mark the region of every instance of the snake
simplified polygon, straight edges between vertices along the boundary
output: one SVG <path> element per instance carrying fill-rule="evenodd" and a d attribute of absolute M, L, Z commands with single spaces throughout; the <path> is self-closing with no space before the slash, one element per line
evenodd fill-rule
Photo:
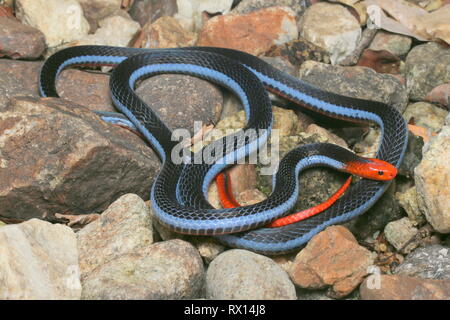
<path fill-rule="evenodd" d="M 130 48 L 88 45 L 71 47 L 59 51 L 50 56 L 42 66 L 39 79 L 39 94 L 44 97 L 58 97 L 56 82 L 62 70 L 75 66 L 113 66 L 109 84 L 111 98 L 119 113 L 98 113 L 104 121 L 115 122 L 135 128 L 148 142 L 162 161 L 161 169 L 151 185 L 150 197 L 154 218 L 162 225 L 178 233 L 202 236 L 212 236 L 229 247 L 241 248 L 268 255 L 275 255 L 295 251 L 303 246 L 315 235 L 329 226 L 349 221 L 370 209 L 383 194 L 392 182 L 391 168 L 398 169 L 405 153 L 408 139 L 406 123 L 398 110 L 389 104 L 341 95 L 321 89 L 307 82 L 283 72 L 251 54 L 232 49 L 212 47 L 192 47 L 168 49 Z M 380 127 L 381 137 L 375 159 L 363 158 L 346 149 L 330 143 L 318 143 L 303 145 L 293 149 L 279 162 L 277 172 L 273 175 L 272 192 L 265 200 L 255 204 L 231 208 L 214 208 L 208 200 L 208 187 L 219 173 L 236 162 L 256 152 L 266 143 L 273 129 L 273 115 L 269 92 L 281 96 L 301 108 L 335 119 L 363 125 L 376 125 Z M 229 90 L 239 98 L 246 115 L 245 127 L 210 143 L 201 150 L 174 157 L 179 141 L 173 138 L 173 131 L 153 109 L 151 105 L 147 105 L 134 91 L 138 82 L 146 78 L 165 73 L 191 75 L 219 85 Z M 318 166 L 324 166 L 363 176 L 330 207 L 321 213 L 304 220 L 276 228 L 263 227 L 280 217 L 286 216 L 294 206 L 299 193 L 299 174 L 304 170 Z M 372 165 L 368 173 L 361 169 L 368 164 Z"/>

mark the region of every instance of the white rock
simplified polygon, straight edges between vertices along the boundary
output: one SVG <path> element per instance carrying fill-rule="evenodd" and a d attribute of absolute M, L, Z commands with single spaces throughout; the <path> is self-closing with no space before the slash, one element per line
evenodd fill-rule
<path fill-rule="evenodd" d="M 0 300 L 5 299 L 80 299 L 81 293 L 80 274 L 78 264 L 78 253 L 75 233 L 67 226 L 55 224 L 36 219 L 15 225 L 8 225 L 0 228 Z"/>
<path fill-rule="evenodd" d="M 125 194 L 118 199 L 107 208 L 102 214 L 99 219 L 89 224 L 77 233 L 78 243 L 78 247 L 80 250 L 80 267 L 82 274 L 82 278 L 86 277 L 93 271 L 112 260 L 128 254 L 135 254 L 145 249 L 153 243 L 153 237 L 152 222 L 145 202 L 138 196 L 134 194 Z"/>
<path fill-rule="evenodd" d="M 115 15 L 106 18 L 99 21 L 100 28 L 96 30 L 95 34 L 88 35 L 82 39 L 75 42 L 74 44 L 79 45 L 100 45 L 119 46 L 123 47 L 127 46 L 134 36 L 140 29 L 139 23 L 132 20 L 119 15 Z"/>
<path fill-rule="evenodd" d="M 337 4 L 332 4 L 324 2 L 320 2 L 313 5 L 306 10 L 301 20 L 301 28 L 300 35 L 311 42 L 323 48 L 329 52 L 331 56 L 331 60 L 332 64 L 336 64 L 353 52 L 356 47 L 361 36 L 361 30 L 358 20 L 344 7 Z"/>
<path fill-rule="evenodd" d="M 174 16 L 186 30 L 192 31 L 196 31 L 200 29 L 202 25 L 202 13 L 205 11 L 209 13 L 220 13 L 224 14 L 228 13 L 231 9 L 232 4 L 234 0 L 177 0 L 178 13 Z"/>
<path fill-rule="evenodd" d="M 296 299 L 296 294 L 294 285 L 289 278 L 288 274 L 270 258 L 249 251 L 237 249 L 232 249 L 221 254 L 211 262 L 207 271 L 206 280 L 206 299 L 243 299 L 266 300 L 280 299 L 289 300 Z"/>
<path fill-rule="evenodd" d="M 46 38 L 46 42 L 49 47 L 54 47 L 64 43 L 79 39 L 88 34 L 90 27 L 83 14 L 82 6 L 75 0 L 16 0 L 16 15 L 18 19 L 24 23 L 32 26 L 42 31 Z"/>

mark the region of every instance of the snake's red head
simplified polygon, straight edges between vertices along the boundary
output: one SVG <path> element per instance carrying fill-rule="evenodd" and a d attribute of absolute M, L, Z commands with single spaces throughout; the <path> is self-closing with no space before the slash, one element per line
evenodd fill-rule
<path fill-rule="evenodd" d="M 385 161 L 373 158 L 368 158 L 367 161 L 361 162 L 354 161 L 348 162 L 346 164 L 345 170 L 352 174 L 354 174 L 364 178 L 375 180 L 385 181 L 392 180 L 397 175 L 397 171 L 396 167 Z"/>

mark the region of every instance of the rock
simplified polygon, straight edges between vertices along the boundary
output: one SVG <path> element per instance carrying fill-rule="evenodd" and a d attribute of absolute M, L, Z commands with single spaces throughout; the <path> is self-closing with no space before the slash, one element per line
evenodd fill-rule
<path fill-rule="evenodd" d="M 140 29 L 140 25 L 129 17 L 125 17 L 122 15 L 115 15 L 113 16 L 109 16 L 99 21 L 99 27 L 94 34 L 90 34 L 77 41 L 70 43 L 70 46 L 81 45 L 100 45 L 117 46 L 126 47 L 130 43 L 132 39 Z"/>
<path fill-rule="evenodd" d="M 359 57 L 359 60 L 355 60 L 357 66 L 369 67 L 379 73 L 384 73 L 391 74 L 400 80 L 402 84 L 406 83 L 405 78 L 399 73 L 404 65 L 400 58 L 385 50 L 380 50 L 364 49 L 361 55 L 355 58 L 355 59 Z M 346 59 L 341 63 L 344 65 L 352 65 L 353 63 L 350 59 Z M 349 56 L 351 57 L 355 57 L 355 53 Z"/>
<path fill-rule="evenodd" d="M 141 250 L 119 256 L 92 271 L 83 281 L 83 299 L 115 300 L 145 299 L 158 300 L 167 299 L 171 300 L 180 299 L 194 299 L 200 297 L 204 282 L 204 271 L 202 259 L 195 248 L 190 244 L 181 240 L 171 240 L 153 244 Z"/>
<path fill-rule="evenodd" d="M 92 110 L 111 111 L 116 111 L 111 101 L 109 93 L 109 75 L 82 71 L 74 69 L 67 69 L 62 72 L 56 84 L 57 90 L 61 97 L 86 107 Z M 0 111 L 8 104 L 10 99 L 16 96 L 27 96 L 38 97 L 38 85 L 39 73 L 42 66 L 42 62 L 0 60 L 0 73 L 6 76 L 0 78 Z"/>
<path fill-rule="evenodd" d="M 193 244 L 197 249 L 204 262 L 207 264 L 211 263 L 215 258 L 225 250 L 225 247 L 219 243 L 218 242 L 218 241 L 213 238 L 207 237 L 209 238 L 203 239 L 197 237 L 197 241 L 193 241 Z"/>
<path fill-rule="evenodd" d="M 408 123 L 412 118 L 414 124 L 423 127 L 430 129 L 434 132 L 438 132 L 444 124 L 446 116 L 449 112 L 430 103 L 424 102 L 416 102 L 408 105 L 403 115 L 403 116 Z"/>
<path fill-rule="evenodd" d="M 142 32 L 139 38 L 141 48 L 167 48 L 184 47 L 193 46 L 196 41 L 196 36 L 194 33 L 184 30 L 176 19 L 171 17 L 162 17 L 152 23 L 148 23 L 143 27 Z"/>
<path fill-rule="evenodd" d="M 134 21 L 140 22 L 141 27 L 148 23 L 153 23 L 159 18 L 166 16 L 172 17 L 178 10 L 177 4 L 177 0 L 168 0 L 164 1 L 156 0 L 135 0 L 129 12 Z"/>
<path fill-rule="evenodd" d="M 305 132 L 308 134 L 314 135 L 315 134 L 326 138 L 329 143 L 335 144 L 344 148 L 349 148 L 347 144 L 343 139 L 338 136 L 319 126 L 315 124 L 310 124 L 307 128 Z"/>
<path fill-rule="evenodd" d="M 274 121 L 273 126 L 273 130 L 275 130 L 279 136 L 287 136 L 294 135 L 297 128 L 297 117 L 294 111 L 277 107 L 273 107 L 273 115 Z"/>
<path fill-rule="evenodd" d="M 370 44 L 369 49 L 376 50 L 385 50 L 399 57 L 405 56 L 409 51 L 411 47 L 412 41 L 410 37 L 398 34 L 391 33 L 381 30 L 379 30 Z"/>
<path fill-rule="evenodd" d="M 145 203 L 139 196 L 132 194 L 127 194 L 122 196 L 109 206 L 107 210 L 103 212 L 99 219 L 89 224 L 77 233 L 80 265 L 82 276 L 82 280 L 88 277 L 96 269 L 111 261 L 124 255 L 140 252 L 153 243 L 153 236 L 152 223 L 148 209 Z"/>
<path fill-rule="evenodd" d="M 0 300 L 19 300 L 39 299 L 43 300 L 76 299 L 81 298 L 81 289 L 78 262 L 78 253 L 75 234 L 69 227 L 56 224 L 55 225 L 36 219 L 19 224 L 0 227 L 0 279 L 2 279 L 0 289 Z"/>
<path fill-rule="evenodd" d="M 419 248 L 408 254 L 404 261 L 394 271 L 395 274 L 409 276 L 424 279 L 443 279 L 450 280 L 450 255 L 449 248 L 438 244 L 435 244 L 430 246 Z"/>
<path fill-rule="evenodd" d="M 389 104 L 395 107 L 401 112 L 405 111 L 408 101 L 408 96 L 405 88 L 398 79 L 391 75 L 387 74 L 380 74 L 369 68 L 363 67 L 349 67 L 333 66 L 312 61 L 308 61 L 302 64 L 299 73 L 299 78 L 312 84 L 324 90 L 347 96 L 364 99 L 377 101 Z"/>
<path fill-rule="evenodd" d="M 43 33 L 37 29 L 23 24 L 13 18 L 0 17 L 0 57 L 6 56 L 15 59 L 35 59 L 41 56 L 45 49 L 45 37 Z"/>
<path fill-rule="evenodd" d="M 233 0 L 177 0 L 178 11 L 174 17 L 179 20 L 182 26 L 187 30 L 196 32 L 201 29 L 204 20 L 203 16 L 203 12 L 210 14 L 218 14 L 216 13 L 227 14 L 230 10 L 233 4 Z"/>
<path fill-rule="evenodd" d="M 399 192 L 395 195 L 401 206 L 406 212 L 408 216 L 409 220 L 416 224 L 422 224 L 426 221 L 424 215 L 420 211 L 417 200 L 417 195 L 416 188 L 415 186 L 410 188 L 403 192 Z"/>
<path fill-rule="evenodd" d="M 423 158 L 419 165 L 415 169 L 415 179 L 419 208 L 424 213 L 427 220 L 433 227 L 437 231 L 441 233 L 450 233 L 450 190 L 448 187 L 448 181 L 450 181 L 450 168 L 447 161 L 450 157 L 450 126 L 446 124 L 441 131 L 424 149 Z"/>
<path fill-rule="evenodd" d="M 291 9 L 284 7 L 273 7 L 263 9 L 247 14 L 241 14 L 237 15 L 233 14 L 213 17 L 205 23 L 199 35 L 198 46 L 209 46 L 229 48 L 240 50 L 255 55 L 263 54 L 273 46 L 282 44 L 297 38 L 298 34 L 298 30 L 295 18 L 295 14 Z M 263 25 L 260 21 L 264 21 Z"/>
<path fill-rule="evenodd" d="M 254 164 L 237 164 L 228 170 L 228 174 L 230 178 L 231 182 L 231 188 L 235 196 L 235 197 L 241 193 L 247 190 L 254 189 L 256 185 L 256 181 L 257 177 L 256 169 Z"/>
<path fill-rule="evenodd" d="M 194 121 L 201 121 L 203 125 L 209 123 L 210 120 L 217 121 L 220 115 L 223 101 L 222 93 L 218 87 L 207 81 L 191 76 L 185 75 L 167 74 L 152 77 L 143 81 L 136 91 L 141 98 L 157 112 L 161 115 L 163 121 L 173 128 L 187 129 L 193 134 Z"/>
<path fill-rule="evenodd" d="M 9 102 L 10 99 L 16 96 L 33 96 L 38 97 L 38 84 L 39 74 L 42 64 L 41 62 L 17 61 L 13 61 L 4 59 L 0 59 L 0 74 L 2 75 L 0 78 L 0 112 L 4 109 Z"/>
<path fill-rule="evenodd" d="M 45 36 L 48 47 L 54 47 L 64 43 L 79 39 L 88 34 L 90 28 L 88 22 L 84 17 L 82 8 L 77 0 L 16 0 L 16 15 L 18 19 L 24 23 L 36 28 L 43 32 Z"/>
<path fill-rule="evenodd" d="M 121 8 L 122 0 L 78 0 L 82 7 L 84 12 L 85 17 L 93 24 L 98 21 L 117 12 Z"/>
<path fill-rule="evenodd" d="M 302 38 L 300 38 L 272 48 L 267 54 L 268 56 L 275 57 L 280 56 L 287 60 L 295 66 L 300 66 L 304 62 L 310 60 L 326 63 L 330 63 L 330 56 L 328 52 L 320 47 Z"/>
<path fill-rule="evenodd" d="M 434 42 L 430 42 L 425 44 L 414 47 L 407 56 L 405 68 L 407 83 L 407 87 L 410 95 L 410 99 L 418 101 L 423 100 L 431 90 L 440 85 L 450 83 L 450 50 Z"/>
<path fill-rule="evenodd" d="M 323 2 L 314 4 L 306 10 L 301 20 L 300 35 L 307 40 L 326 50 L 330 53 L 332 64 L 337 64 L 344 59 L 355 50 L 361 36 L 361 28 L 359 23 L 355 17 L 344 7 L 338 4 L 332 4 Z"/>
<path fill-rule="evenodd" d="M 287 300 L 297 299 L 294 286 L 290 280 L 288 274 L 282 269 L 270 258 L 244 250 L 238 249 L 232 249 L 221 254 L 211 262 L 207 271 L 206 278 L 206 298 L 215 300 L 236 299 L 272 300 L 276 299 Z"/>
<path fill-rule="evenodd" d="M 1 221 L 0 222 L 0 227 L 6 226 L 6 224 Z"/>
<path fill-rule="evenodd" d="M 60 99 L 53 98 L 39 99 L 29 97 L 15 98 L 0 114 L 0 201 L 2 205 L 0 209 L 0 216 L 7 218 L 28 219 L 35 217 L 55 221 L 54 213 L 69 213 L 74 214 L 100 212 L 121 194 L 135 193 L 142 197 L 148 197 L 152 179 L 159 170 L 160 164 L 153 152 L 141 139 L 127 130 L 107 124 L 92 112 L 82 107 Z"/>
<path fill-rule="evenodd" d="M 374 288 L 371 287 L 369 277 L 360 287 L 361 300 L 446 300 L 450 299 L 450 280 L 438 280 L 420 279 L 397 275 L 379 275 L 379 285 Z"/>
<path fill-rule="evenodd" d="M 418 234 L 418 230 L 410 220 L 406 217 L 389 223 L 385 227 L 384 231 L 387 241 L 396 248 L 396 250 L 400 251 L 404 253 L 408 253 L 412 251 L 415 247 L 411 245 L 416 245 L 418 244 L 412 243 L 414 239 Z"/>
<path fill-rule="evenodd" d="M 109 75 L 105 74 L 89 72 L 73 69 L 68 69 L 63 71 L 62 71 L 56 85 L 57 91 L 61 97 L 70 100 L 70 101 L 86 107 L 91 110 L 114 112 L 117 112 L 111 101 L 109 85 Z"/>
<path fill-rule="evenodd" d="M 302 288 L 313 289 L 322 289 L 330 287 L 328 295 L 334 298 L 341 298 L 351 293 L 363 280 L 368 273 L 368 268 L 374 263 L 374 255 L 369 251 L 363 247 L 359 246 L 353 235 L 345 228 L 341 226 L 332 226 L 319 233 L 310 240 L 305 248 L 300 251 L 296 257 L 293 265 L 291 269 L 291 278 L 296 285 Z"/>
<path fill-rule="evenodd" d="M 407 106 L 408 100 L 408 96 L 404 86 L 396 77 L 388 74 L 380 74 L 369 68 L 363 67 L 348 67 L 334 66 L 312 61 L 308 61 L 301 65 L 298 77 L 324 90 L 351 97 L 382 102 L 396 107 L 399 112 L 403 112 Z"/>
<path fill-rule="evenodd" d="M 419 163 L 421 162 L 422 158 L 422 150 L 424 145 L 424 141 L 422 137 L 414 135 L 408 130 L 408 142 L 404 157 L 399 169 L 398 172 L 399 175 L 409 178 L 413 178 L 414 174 L 414 170 Z"/>
<path fill-rule="evenodd" d="M 425 98 L 426 101 L 444 106 L 448 109 L 450 109 L 450 84 L 444 84 L 438 86 L 434 88 L 429 92 Z"/>

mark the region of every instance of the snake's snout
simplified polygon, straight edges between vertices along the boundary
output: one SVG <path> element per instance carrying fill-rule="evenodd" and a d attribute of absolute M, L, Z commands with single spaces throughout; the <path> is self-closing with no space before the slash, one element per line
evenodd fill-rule
<path fill-rule="evenodd" d="M 345 169 L 350 173 L 357 175 L 364 178 L 375 180 L 384 181 L 388 181 L 394 179 L 397 174 L 397 168 L 391 164 L 382 160 L 373 158 L 369 158 L 362 162 L 354 161 L 346 163 Z"/>

